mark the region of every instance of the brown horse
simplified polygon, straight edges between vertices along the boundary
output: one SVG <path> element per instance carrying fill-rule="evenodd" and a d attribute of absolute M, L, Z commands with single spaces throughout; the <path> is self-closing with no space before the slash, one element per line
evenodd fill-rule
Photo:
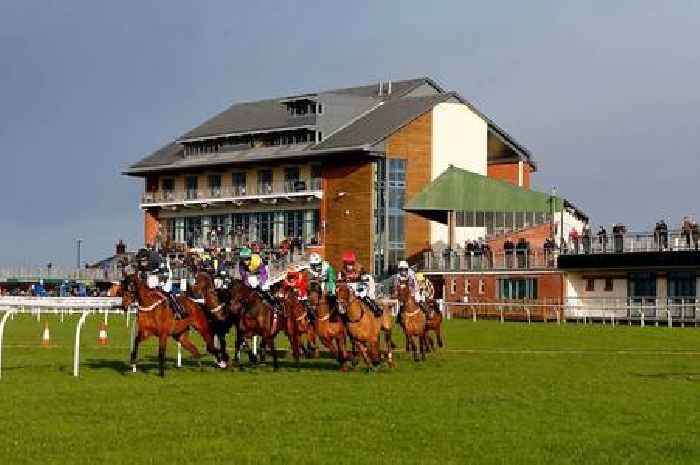
<path fill-rule="evenodd" d="M 197 348 L 189 339 L 187 333 L 190 327 L 194 328 L 202 337 L 206 343 L 207 351 L 218 359 L 219 354 L 213 343 L 213 333 L 206 316 L 198 304 L 188 298 L 182 296 L 176 297 L 186 312 L 186 317 L 180 320 L 176 319 L 168 299 L 162 292 L 150 288 L 135 274 L 125 275 L 121 285 L 123 306 L 126 310 L 135 301 L 139 306 L 137 317 L 138 331 L 135 338 L 130 360 L 133 372 L 135 372 L 139 344 L 153 335 L 159 339 L 159 376 L 165 376 L 165 356 L 168 337 L 172 337 L 188 350 L 201 368 L 200 354 Z"/>
<path fill-rule="evenodd" d="M 227 351 L 226 336 L 233 326 L 238 326 L 238 320 L 232 312 L 225 311 L 227 305 L 231 302 L 232 298 L 230 289 L 216 289 L 211 274 L 201 271 L 196 274 L 194 283 L 191 287 L 193 297 L 204 300 L 203 306 L 207 310 L 211 320 L 211 325 L 218 340 L 220 353 L 220 360 L 219 367 L 224 369 L 228 365 L 229 357 Z"/>
<path fill-rule="evenodd" d="M 274 371 L 278 370 L 278 360 L 275 345 L 275 337 L 286 325 L 285 318 L 277 313 L 269 303 L 265 302 L 257 291 L 248 287 L 240 280 L 234 280 L 230 287 L 232 299 L 230 304 L 223 311 L 230 311 L 234 318 L 238 319 L 238 324 L 236 342 L 236 355 L 241 371 L 244 368 L 241 359 L 242 346 L 246 339 L 259 335 L 262 339 L 261 353 L 265 354 L 265 348 L 272 352 Z M 251 365 L 255 362 L 255 356 L 249 351 L 249 358 Z"/>
<path fill-rule="evenodd" d="M 289 340 L 293 356 L 297 369 L 300 367 L 300 361 L 302 350 L 302 339 L 303 335 L 308 333 L 311 325 L 308 320 L 307 313 L 302 303 L 298 298 L 295 290 L 291 288 L 285 291 L 281 291 L 278 295 L 282 302 L 286 323 L 285 330 Z"/>
<path fill-rule="evenodd" d="M 413 357 L 415 361 L 419 361 L 418 349 L 419 344 L 420 358 L 425 361 L 426 341 L 426 318 L 424 313 L 415 300 L 408 285 L 402 283 L 397 290 L 397 297 L 402 308 L 401 315 L 401 325 L 404 331 L 407 343 L 407 348 L 413 352 Z M 416 340 L 419 341 L 417 346 Z"/>
<path fill-rule="evenodd" d="M 426 320 L 426 336 L 427 348 L 429 352 L 435 351 L 435 342 L 430 334 L 431 330 L 435 335 L 437 341 L 437 345 L 440 349 L 444 346 L 441 331 L 441 327 L 443 319 L 443 316 L 439 309 L 438 304 L 433 298 L 425 302 L 427 311 Z"/>
<path fill-rule="evenodd" d="M 322 290 L 319 285 L 311 284 L 309 290 L 309 299 L 317 314 L 316 329 L 317 335 L 321 341 L 329 350 L 342 366 L 348 358 L 345 346 L 346 334 L 345 327 L 338 315 L 332 315 L 331 308 L 327 297 L 323 296 Z"/>
<path fill-rule="evenodd" d="M 383 354 L 391 367 L 393 363 L 392 345 L 388 340 L 384 351 L 380 354 L 380 334 L 384 331 L 390 331 L 391 325 L 391 315 L 386 312 L 379 317 L 375 317 L 368 306 L 361 300 L 355 296 L 354 292 L 346 283 L 342 282 L 337 284 L 336 292 L 339 311 L 345 315 L 347 330 L 353 344 L 360 352 L 365 362 L 370 369 L 380 363 Z M 356 354 L 354 354 L 353 365 L 356 361 Z"/>

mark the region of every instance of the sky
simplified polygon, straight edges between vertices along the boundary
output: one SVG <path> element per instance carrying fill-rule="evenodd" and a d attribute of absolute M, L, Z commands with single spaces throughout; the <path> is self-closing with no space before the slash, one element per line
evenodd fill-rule
<path fill-rule="evenodd" d="M 117 239 L 123 239 L 132 250 L 143 242 L 143 219 L 138 204 L 143 181 L 119 174 L 129 165 L 235 102 L 429 75 L 446 89 L 458 91 L 532 152 L 540 170 L 533 177 L 534 188 L 547 191 L 556 186 L 559 193 L 584 210 L 595 225 L 621 221 L 636 230 L 648 230 L 661 217 L 676 225 L 684 214 L 699 215 L 697 180 L 700 170 L 700 53 L 700 1 L 464 1 L 258 1 L 65 1 L 3 0 L 0 4 L 0 180 L 0 265 L 75 264 L 76 239 L 83 239 L 83 260 L 94 261 L 111 254 Z"/>

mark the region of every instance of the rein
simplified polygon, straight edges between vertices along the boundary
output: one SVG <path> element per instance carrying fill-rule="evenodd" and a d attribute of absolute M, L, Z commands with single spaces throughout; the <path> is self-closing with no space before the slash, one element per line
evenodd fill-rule
<path fill-rule="evenodd" d="M 152 311 L 161 304 L 166 301 L 166 297 L 162 297 L 162 298 L 149 306 L 145 307 L 139 305 L 139 311 L 145 312 L 149 312 Z"/>

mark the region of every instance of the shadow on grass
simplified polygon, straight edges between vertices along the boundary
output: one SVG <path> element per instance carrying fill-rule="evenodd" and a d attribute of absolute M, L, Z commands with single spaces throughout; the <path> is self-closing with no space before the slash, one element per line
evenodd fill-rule
<path fill-rule="evenodd" d="M 679 379 L 683 379 L 695 381 L 700 381 L 700 372 L 668 372 L 666 373 L 631 373 L 632 376 L 643 379 L 647 379 L 652 380 L 657 379 L 666 380 Z"/>

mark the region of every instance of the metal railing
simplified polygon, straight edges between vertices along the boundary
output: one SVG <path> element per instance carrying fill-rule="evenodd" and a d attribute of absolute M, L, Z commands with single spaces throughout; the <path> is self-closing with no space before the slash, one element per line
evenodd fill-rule
<path fill-rule="evenodd" d="M 227 188 L 219 187 L 213 187 L 204 189 L 162 190 L 143 193 L 141 199 L 141 204 L 147 204 L 171 202 L 202 201 L 221 199 L 233 199 L 267 195 L 275 195 L 302 194 L 322 191 L 322 178 L 307 178 L 303 179 L 255 183 L 250 189 L 242 185 L 238 185 Z"/>
<path fill-rule="evenodd" d="M 510 300 L 488 301 L 476 299 L 468 302 L 445 302 L 445 306 L 452 318 L 483 319 L 495 319 L 515 321 L 555 321 L 562 322 L 571 321 L 587 323 L 619 324 L 621 322 L 643 326 L 647 325 L 662 326 L 697 326 L 700 315 L 700 300 L 694 297 L 670 297 L 666 298 L 644 297 L 634 297 L 632 298 L 576 298 L 533 300 Z"/>
<path fill-rule="evenodd" d="M 656 252 L 661 251 L 668 252 L 690 250 L 698 250 L 699 238 L 683 234 L 680 230 L 674 230 L 664 234 L 656 234 L 652 232 L 627 232 L 620 234 L 593 235 L 589 238 L 579 237 L 578 241 L 572 240 L 566 241 L 566 246 L 561 248 L 561 253 L 569 255 L 576 254 L 596 254 L 619 253 L 648 252 Z"/>
<path fill-rule="evenodd" d="M 425 271 L 472 271 L 507 270 L 555 269 L 557 265 L 555 252 L 542 249 L 516 249 L 511 253 L 505 252 L 481 251 L 477 252 L 471 251 L 429 251 L 423 253 L 423 263 L 421 269 Z"/>
<path fill-rule="evenodd" d="M 66 268 L 54 267 L 50 268 L 39 266 L 6 266 L 0 268 L 0 283 L 12 279 L 20 281 L 37 280 L 43 279 L 46 280 L 67 280 L 71 281 L 78 280 L 95 280 L 114 281 L 120 279 L 119 273 L 113 269 L 85 268 L 79 270 Z"/>

